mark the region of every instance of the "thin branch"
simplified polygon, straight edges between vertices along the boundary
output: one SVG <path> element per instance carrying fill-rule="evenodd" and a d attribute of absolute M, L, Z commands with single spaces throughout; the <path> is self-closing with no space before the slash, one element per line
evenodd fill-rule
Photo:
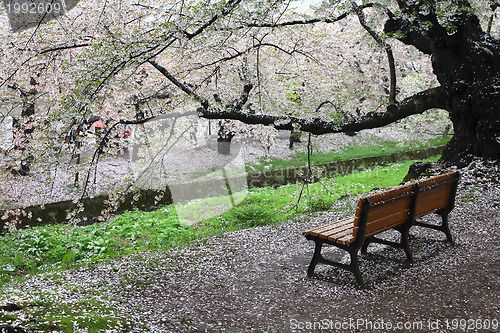
<path fill-rule="evenodd" d="M 288 210 L 284 213 L 287 214 L 293 210 L 295 209 L 297 211 L 299 208 L 299 206 L 303 193 L 305 187 L 308 186 L 308 183 L 304 181 L 305 182 L 302 182 L 301 190 L 299 194 L 298 198 L 294 205 Z"/>
<path fill-rule="evenodd" d="M 66 45 L 58 46 L 41 50 L 39 53 L 40 55 L 43 54 L 62 50 L 78 48 L 90 46 L 92 44 L 86 43 L 82 43 L 84 44 L 80 44 Z"/>
<path fill-rule="evenodd" d="M 98 164 L 100 154 L 101 154 L 108 139 L 108 137 L 111 132 L 120 122 L 117 122 L 110 126 L 99 142 L 98 148 L 95 150 L 91 160 L 90 165 L 95 165 L 95 168 L 97 168 L 97 162 Z M 84 198 L 87 191 L 88 186 L 90 178 L 91 170 L 91 169 L 89 168 L 84 184 L 84 187 L 81 195 L 80 200 L 81 202 Z M 97 177 L 94 177 L 94 182 L 96 178 Z"/>
<path fill-rule="evenodd" d="M 38 22 L 36 27 L 33 32 L 30 36 L 28 40 L 25 45 L 25 49 L 29 48 L 28 47 L 28 44 L 31 42 L 35 35 L 38 31 L 39 30 L 41 25 L 45 19 L 49 11 L 45 11 L 39 22 Z M 54 0 L 51 0 L 50 4 L 51 6 L 52 7 Z"/>
<path fill-rule="evenodd" d="M 387 54 L 389 64 L 390 72 L 390 88 L 389 103 L 396 103 L 396 79 L 395 62 L 391 46 L 387 43 L 367 24 L 365 16 L 361 7 L 357 5 L 353 0 L 351 4 L 354 10 L 358 17 L 360 23 L 363 27 L 372 37 L 378 44 L 384 48 Z"/>
<path fill-rule="evenodd" d="M 300 25 L 308 25 L 318 23 L 334 23 L 344 19 L 352 13 L 348 11 L 336 17 L 331 17 L 315 18 L 309 19 L 295 20 L 278 23 L 250 23 L 245 26 L 252 27 L 270 27 L 268 28 L 282 27 Z M 360 6 L 358 6 L 362 9 L 373 7 L 376 5 L 373 3 L 368 3 Z"/>
<path fill-rule="evenodd" d="M 0 88 L 4 86 L 23 66 L 35 57 L 33 56 L 32 56 L 27 59 L 20 65 L 5 79 L 4 79 L 0 85 Z"/>
<path fill-rule="evenodd" d="M 288 51 L 277 45 L 270 43 L 261 43 L 260 46 L 266 46 L 275 48 L 284 53 L 291 56 L 295 53 L 297 53 L 304 56 L 304 57 L 308 58 L 317 63 L 319 63 L 319 61 L 313 57 L 304 52 L 301 51 L 296 48 L 296 46 L 291 50 L 293 51 Z"/>
<path fill-rule="evenodd" d="M 307 152 L 308 168 L 308 179 L 310 180 L 312 176 L 311 159 L 312 150 L 311 147 L 311 133 L 309 133 L 308 136 Z"/>
<path fill-rule="evenodd" d="M 193 68 L 179 73 L 179 74 L 184 72 L 191 71 L 199 70 L 204 68 L 213 66 L 220 63 L 232 60 L 245 55 L 254 49 L 257 49 L 257 53 L 259 52 L 261 47 L 265 46 L 274 48 L 286 54 L 291 56 L 296 53 L 308 58 L 317 63 L 319 63 L 319 61 L 310 55 L 295 48 L 295 47 L 290 51 L 287 50 L 277 45 L 270 43 L 264 43 L 261 39 L 255 44 L 241 51 L 234 49 L 235 53 L 233 54 L 229 53 L 230 55 L 213 61 L 209 63 L 204 64 L 200 64 Z"/>

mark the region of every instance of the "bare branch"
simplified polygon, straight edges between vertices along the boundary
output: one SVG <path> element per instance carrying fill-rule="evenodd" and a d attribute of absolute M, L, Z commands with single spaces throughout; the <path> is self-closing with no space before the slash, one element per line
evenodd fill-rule
<path fill-rule="evenodd" d="M 41 50 L 39 53 L 39 54 L 43 54 L 61 50 L 71 49 L 85 47 L 92 45 L 88 43 L 84 43 L 82 44 L 64 45 L 54 47 Z"/>
<path fill-rule="evenodd" d="M 192 89 L 186 84 L 181 82 L 174 76 L 165 68 L 157 63 L 153 60 L 147 61 L 154 67 L 162 74 L 171 82 L 189 96 L 193 97 L 197 102 L 199 102 L 204 109 L 210 109 L 209 103 L 207 99 L 199 95 Z M 239 98 L 232 104 L 231 112 L 240 112 L 243 107 L 247 102 L 251 91 L 253 88 L 253 86 L 247 78 L 243 88 L 243 90 Z"/>
<path fill-rule="evenodd" d="M 268 28 L 280 27 L 300 25 L 308 25 L 318 23 L 334 23 L 346 18 L 352 12 L 348 11 L 336 17 L 329 17 L 317 18 L 298 20 L 288 21 L 280 23 L 252 23 L 246 25 L 249 27 L 270 27 Z M 376 5 L 373 3 L 368 3 L 360 6 L 358 6 L 362 9 L 373 7 Z"/>
<path fill-rule="evenodd" d="M 132 125 L 136 125 L 143 124 L 155 119 L 157 120 L 162 119 L 178 118 L 183 117 L 195 115 L 198 115 L 198 111 L 194 110 L 190 111 L 180 112 L 171 112 L 154 116 L 153 116 L 138 120 L 132 120 L 122 119 L 117 123 L 121 124 Z"/>
<path fill-rule="evenodd" d="M 174 76 L 164 67 L 160 65 L 154 60 L 150 59 L 152 60 L 148 60 L 148 64 L 149 63 L 154 67 L 171 82 L 180 89 L 188 95 L 192 97 L 198 102 L 205 108 L 208 108 L 208 101 L 204 98 L 200 96 L 186 84 L 181 82 Z"/>
<path fill-rule="evenodd" d="M 127 120 L 123 119 L 118 122 L 120 124 L 134 125 L 143 124 L 156 118 L 156 116 L 151 116 L 153 117 L 148 117 L 143 119 L 137 120 Z"/>
<path fill-rule="evenodd" d="M 393 103 L 396 102 L 396 79 L 395 62 L 391 46 L 382 39 L 367 23 L 362 8 L 357 5 L 353 0 L 351 4 L 354 10 L 358 17 L 360 23 L 363 27 L 372 37 L 378 44 L 384 48 L 387 54 L 389 64 L 390 72 L 390 86 L 389 103 Z"/>
<path fill-rule="evenodd" d="M 500 2 L 492 2 L 490 6 L 492 11 L 492 13 L 488 22 L 487 31 L 487 33 L 491 35 L 491 30 L 493 23 L 493 21 L 496 16 L 496 9 L 500 6 Z"/>
<path fill-rule="evenodd" d="M 241 0 L 230 0 L 225 7 L 220 13 L 216 14 L 209 20 L 196 30 L 194 32 L 190 33 L 186 31 L 183 32 L 189 40 L 199 35 L 204 32 L 207 28 L 214 24 L 219 18 L 227 15 L 239 4 L 243 1 Z"/>
<path fill-rule="evenodd" d="M 313 57 L 305 52 L 301 51 L 294 47 L 292 50 L 287 50 L 275 44 L 264 42 L 257 40 L 259 42 L 241 51 L 234 49 L 235 53 L 225 57 L 222 57 L 218 59 L 208 63 L 199 63 L 195 68 L 190 69 L 183 72 L 199 70 L 204 68 L 213 66 L 220 63 L 232 60 L 245 55 L 254 49 L 260 50 L 259 49 L 264 46 L 274 48 L 286 54 L 291 56 L 296 53 L 301 55 L 317 63 L 319 61 Z M 182 71 L 178 73 L 183 73 Z"/>

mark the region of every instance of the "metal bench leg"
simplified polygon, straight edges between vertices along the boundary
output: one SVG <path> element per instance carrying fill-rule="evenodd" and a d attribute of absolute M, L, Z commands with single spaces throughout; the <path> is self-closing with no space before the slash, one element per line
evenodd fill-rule
<path fill-rule="evenodd" d="M 361 253 L 363 254 L 367 254 L 367 249 L 369 245 L 373 240 L 373 237 L 369 237 L 367 238 L 366 238 L 364 243 L 361 249 Z"/>
<path fill-rule="evenodd" d="M 357 248 L 350 251 L 349 252 L 351 261 L 349 267 L 351 271 L 355 276 L 357 282 L 361 287 L 365 287 L 365 286 L 359 267 L 359 263 L 357 253 L 358 255 L 358 250 Z"/>
<path fill-rule="evenodd" d="M 442 220 L 442 229 L 441 229 L 445 234 L 449 243 L 452 245 L 453 245 L 453 239 L 449 228 L 448 221 L 448 214 L 446 213 L 442 213 L 441 215 L 440 213 Z"/>
<path fill-rule="evenodd" d="M 448 219 L 448 213 L 436 213 L 441 216 L 442 220 L 442 224 L 440 225 L 429 224 L 420 222 L 415 222 L 414 225 L 417 226 L 424 227 L 443 232 L 446 236 L 448 242 L 452 245 L 454 244 L 453 239 L 449 228 Z"/>
<path fill-rule="evenodd" d="M 409 230 L 405 228 L 400 231 L 401 233 L 401 245 L 406 255 L 409 262 L 413 262 L 413 258 L 412 253 L 409 246 Z"/>
<path fill-rule="evenodd" d="M 307 275 L 308 277 L 312 277 L 314 275 L 314 271 L 317 264 L 322 261 L 321 251 L 323 243 L 323 242 L 318 240 L 314 240 L 315 242 L 315 248 L 314 252 L 313 257 L 309 265 Z"/>

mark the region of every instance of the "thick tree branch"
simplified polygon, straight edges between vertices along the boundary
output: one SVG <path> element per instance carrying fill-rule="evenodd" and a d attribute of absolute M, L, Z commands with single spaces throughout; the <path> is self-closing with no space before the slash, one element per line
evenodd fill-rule
<path fill-rule="evenodd" d="M 156 116 L 151 116 L 153 117 L 148 117 L 143 119 L 137 120 L 129 120 L 123 119 L 118 122 L 120 124 L 134 125 L 143 124 L 156 118 Z"/>
<path fill-rule="evenodd" d="M 184 33 L 188 39 L 191 39 L 197 36 L 202 33 L 209 27 L 215 23 L 219 18 L 227 15 L 243 1 L 241 0 L 229 0 L 225 6 L 226 7 L 222 9 L 220 13 L 216 14 L 209 20 L 197 29 L 194 32 L 190 33 L 186 31 Z"/>
<path fill-rule="evenodd" d="M 415 27 L 416 22 L 412 22 L 405 18 L 401 16 L 392 16 L 385 22 L 384 31 L 386 34 L 391 35 L 407 45 L 411 45 L 416 47 L 420 51 L 425 54 L 430 55 L 432 54 L 432 50 L 433 40 L 429 36 L 427 31 Z"/>
<path fill-rule="evenodd" d="M 247 124 L 256 124 L 269 125 L 281 130 L 292 130 L 295 124 L 300 125 L 300 130 L 318 135 L 329 133 L 334 133 L 357 132 L 364 129 L 368 129 L 386 126 L 399 120 L 415 114 L 420 114 L 427 110 L 434 108 L 448 109 L 447 105 L 444 104 L 442 96 L 442 87 L 437 87 L 418 93 L 399 102 L 389 105 L 386 111 L 382 114 L 370 113 L 360 119 L 343 124 L 338 124 L 337 122 L 320 119 L 309 119 L 290 116 L 280 116 L 244 113 L 235 110 L 227 111 L 212 109 L 198 108 L 198 112 L 199 116 L 209 119 L 227 119 L 238 120 Z"/>
<path fill-rule="evenodd" d="M 449 110 L 449 106 L 445 104 L 444 97 L 444 89 L 440 86 L 438 86 L 418 93 L 405 99 L 401 102 L 397 102 L 388 106 L 386 112 L 380 114 L 370 113 L 363 117 L 361 121 L 350 123 L 343 126 L 342 125 L 343 131 L 351 131 L 356 132 L 360 130 L 381 127 L 385 126 L 412 115 L 420 114 L 428 110 L 436 108 Z"/>

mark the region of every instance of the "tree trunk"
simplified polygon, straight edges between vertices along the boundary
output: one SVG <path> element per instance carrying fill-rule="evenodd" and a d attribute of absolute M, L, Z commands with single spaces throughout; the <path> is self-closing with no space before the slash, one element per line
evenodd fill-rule
<path fill-rule="evenodd" d="M 230 137 L 218 137 L 217 141 L 218 143 L 218 153 L 222 155 L 230 155 L 230 148 L 231 144 L 232 136 L 228 136 Z"/>
<path fill-rule="evenodd" d="M 463 10 L 461 15 L 452 23 L 456 25 L 455 32 L 450 32 L 439 24 L 437 18 L 431 15 L 421 16 L 422 23 L 424 18 L 432 23 L 432 27 L 428 30 L 417 31 L 408 21 L 401 17 L 391 19 L 387 21 L 385 29 L 388 33 L 398 31 L 403 32 L 404 36 L 399 39 L 405 43 L 417 47 L 420 51 L 431 55 L 433 70 L 443 89 L 442 97 L 454 126 L 454 134 L 451 140 L 447 145 L 441 160 L 458 166 L 464 166 L 471 162 L 474 157 L 483 157 L 487 159 L 500 160 L 500 114 L 498 110 L 500 103 L 500 41 L 482 31 L 477 17 L 467 11 Z"/>
<path fill-rule="evenodd" d="M 289 149 L 293 149 L 294 143 L 300 143 L 301 141 L 301 132 L 296 130 L 292 130 L 290 134 L 289 141 Z"/>
<path fill-rule="evenodd" d="M 234 136 L 234 134 L 230 128 L 228 126 L 227 121 L 221 120 L 223 121 L 219 121 L 219 126 L 217 142 L 218 142 L 218 153 L 224 155 L 229 155 L 230 153 L 230 149 L 231 141 Z"/>

